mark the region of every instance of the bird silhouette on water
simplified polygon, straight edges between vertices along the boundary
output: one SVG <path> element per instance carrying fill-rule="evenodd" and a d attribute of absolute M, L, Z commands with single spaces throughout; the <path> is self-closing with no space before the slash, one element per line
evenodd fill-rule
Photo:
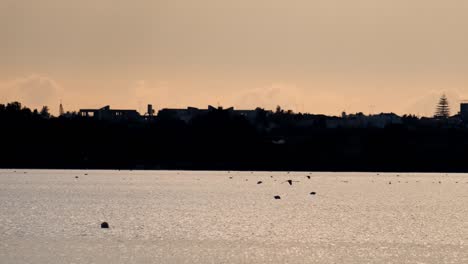
<path fill-rule="evenodd" d="M 274 196 L 274 199 L 280 199 L 282 198 L 278 195 Z"/>
<path fill-rule="evenodd" d="M 311 179 L 311 176 L 305 176 L 309 179 Z"/>
<path fill-rule="evenodd" d="M 101 224 L 101 228 L 107 229 L 108 227 L 109 229 L 109 224 L 106 222 L 102 222 Z"/>
<path fill-rule="evenodd" d="M 289 183 L 289 185 L 292 185 L 293 182 L 298 182 L 300 181 L 287 180 L 284 182 L 282 183 L 286 183 L 285 182 Z"/>
<path fill-rule="evenodd" d="M 262 184 L 262 181 L 258 181 L 257 184 Z"/>
<path fill-rule="evenodd" d="M 310 195 L 316 195 L 316 192 L 311 192 Z"/>

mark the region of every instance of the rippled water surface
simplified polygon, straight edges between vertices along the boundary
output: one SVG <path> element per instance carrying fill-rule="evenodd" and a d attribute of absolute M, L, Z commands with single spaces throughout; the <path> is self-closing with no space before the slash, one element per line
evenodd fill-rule
<path fill-rule="evenodd" d="M 371 173 L 269 172 L 108 171 L 11 170 L 0 170 L 0 263 L 468 263 L 468 174 Z M 99 224 L 105 220 L 109 223 L 110 229 L 101 229 Z M 273 199 L 278 194 L 282 199 Z M 293 180 L 292 185 L 284 181 Z"/>

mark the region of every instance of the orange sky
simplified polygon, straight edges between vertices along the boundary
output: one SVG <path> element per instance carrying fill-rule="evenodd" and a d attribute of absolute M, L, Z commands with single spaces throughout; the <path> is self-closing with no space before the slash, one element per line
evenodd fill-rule
<path fill-rule="evenodd" d="M 55 114 L 61 99 L 67 111 L 109 105 L 118 108 L 132 108 L 144 110 L 147 103 L 152 103 L 156 108 L 217 105 L 251 108 L 258 106 L 272 109 L 277 105 L 303 112 L 338 114 L 342 111 L 372 113 L 389 112 L 431 115 L 438 98 L 443 93 L 447 94 L 454 113 L 458 110 L 459 100 L 468 99 L 468 2 L 463 0 L 355 0 L 239 0 L 235 1 L 213 0 L 132 0 L 86 0 L 78 1 L 56 0 L 0 0 L 0 102 L 19 100 L 32 108 L 49 105 Z"/>

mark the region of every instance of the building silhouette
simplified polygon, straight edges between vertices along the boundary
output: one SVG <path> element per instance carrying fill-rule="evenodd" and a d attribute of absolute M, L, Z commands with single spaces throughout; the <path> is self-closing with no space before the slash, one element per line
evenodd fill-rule
<path fill-rule="evenodd" d="M 109 105 L 108 105 L 98 109 L 80 109 L 78 115 L 82 117 L 86 117 L 91 118 L 98 120 L 113 121 L 137 121 L 141 119 L 140 114 L 135 110 L 113 109 L 111 109 Z"/>

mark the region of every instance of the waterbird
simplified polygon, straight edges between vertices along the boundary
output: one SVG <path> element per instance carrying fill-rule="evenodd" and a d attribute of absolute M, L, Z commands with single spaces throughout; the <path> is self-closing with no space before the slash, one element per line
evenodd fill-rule
<path fill-rule="evenodd" d="M 311 192 L 310 195 L 316 195 L 316 192 Z"/>
<path fill-rule="evenodd" d="M 77 179 L 80 177 L 76 176 L 74 177 Z"/>
<path fill-rule="evenodd" d="M 232 179 L 232 177 L 229 177 L 229 179 Z"/>
<path fill-rule="evenodd" d="M 284 182 L 282 183 L 288 182 L 290 186 L 291 184 L 292 186 L 292 182 L 298 182 L 300 181 L 287 180 Z"/>
<path fill-rule="evenodd" d="M 274 196 L 274 199 L 280 199 L 282 198 L 278 195 Z"/>
<path fill-rule="evenodd" d="M 310 176 L 305 176 L 309 179 L 312 177 Z"/>
<path fill-rule="evenodd" d="M 109 228 L 109 224 L 106 222 L 102 222 L 101 224 L 101 228 Z"/>
<path fill-rule="evenodd" d="M 391 181 L 387 184 L 392 184 Z"/>
<path fill-rule="evenodd" d="M 262 181 L 258 181 L 257 184 L 262 184 Z"/>

